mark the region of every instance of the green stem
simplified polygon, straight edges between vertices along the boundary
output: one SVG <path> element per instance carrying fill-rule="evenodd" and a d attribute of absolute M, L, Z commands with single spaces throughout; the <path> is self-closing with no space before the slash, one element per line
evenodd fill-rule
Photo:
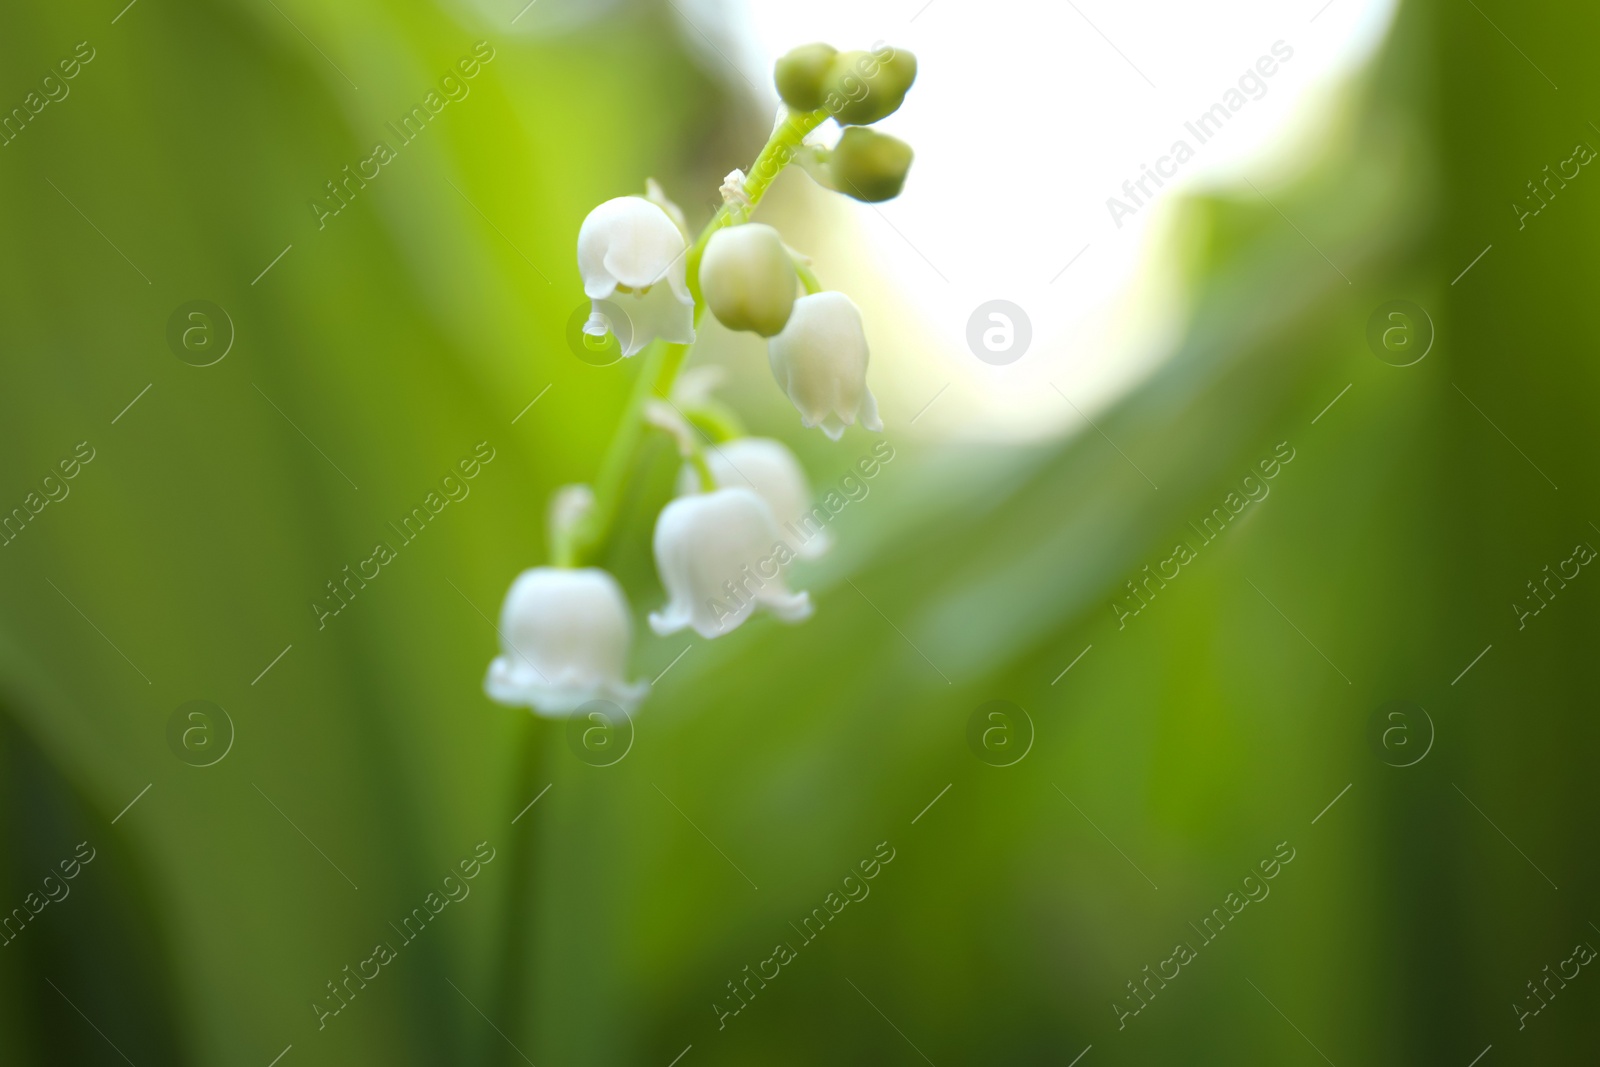
<path fill-rule="evenodd" d="M 704 450 L 696 443 L 689 456 L 686 457 L 695 470 L 699 480 L 701 492 L 711 492 L 717 488 L 714 476 L 706 460 Z"/>
<path fill-rule="evenodd" d="M 683 413 L 692 425 L 696 427 L 714 444 L 721 444 L 745 435 L 743 424 L 731 408 L 714 400 L 709 400 L 699 406 L 687 409 Z"/>
<path fill-rule="evenodd" d="M 551 557 L 553 566 L 560 568 L 571 568 L 578 566 L 578 556 L 574 530 L 568 529 L 551 529 Z"/>
<path fill-rule="evenodd" d="M 642 414 L 645 403 L 650 399 L 664 363 L 669 359 L 674 349 L 687 353 L 687 346 L 667 344 L 658 340 L 647 347 L 642 358 L 642 365 L 626 407 L 611 441 L 595 484 L 595 504 L 593 509 L 572 533 L 569 547 L 570 565 L 577 566 L 595 559 L 603 548 L 618 509 L 633 458 L 643 431 Z M 676 358 L 680 366 L 683 357 L 680 353 Z"/>
<path fill-rule="evenodd" d="M 808 295 L 818 293 L 822 291 L 821 283 L 809 266 L 801 256 L 791 250 L 790 255 L 794 268 Z"/>
<path fill-rule="evenodd" d="M 673 345 L 668 347 L 666 356 L 658 370 L 651 392 L 657 398 L 666 399 L 670 397 L 673 384 L 687 359 L 691 345 Z M 696 317 L 698 321 L 700 305 L 696 304 Z"/>
<path fill-rule="evenodd" d="M 570 534 L 557 535 L 552 545 L 552 565 L 559 568 L 572 568 L 577 566 L 579 561 L 577 552 Z"/>
<path fill-rule="evenodd" d="M 743 188 L 750 202 L 750 209 L 724 204 L 707 224 L 690 250 L 687 263 L 687 280 L 696 304 L 696 322 L 704 308 L 698 279 L 699 267 L 706 245 L 717 230 L 745 221 L 758 205 L 778 173 L 794 159 L 805 137 L 830 116 L 825 108 L 812 112 L 789 112 L 773 133 L 746 175 Z"/>
<path fill-rule="evenodd" d="M 600 557 L 609 539 L 642 435 L 642 415 L 645 402 L 651 397 L 667 398 L 688 356 L 691 347 L 655 341 L 646 349 L 642 366 L 595 483 L 595 508 L 572 534 L 568 543 L 557 542 L 551 549 L 558 565 L 577 566 Z M 805 137 L 830 116 L 824 108 L 813 112 L 789 112 L 770 137 L 747 174 L 743 188 L 750 202 L 749 209 L 724 205 L 712 217 L 688 251 L 686 266 L 687 282 L 695 303 L 694 318 L 697 325 L 705 308 L 697 276 L 707 242 L 717 230 L 746 221 L 781 170 L 793 160 Z"/>
<path fill-rule="evenodd" d="M 505 899 L 505 917 L 500 929 L 497 1017 L 503 1020 L 530 1020 L 519 1028 L 524 1035 L 538 1031 L 534 1014 L 533 961 L 537 958 L 536 931 L 539 916 L 529 903 L 536 899 L 538 876 L 537 851 L 546 812 L 526 811 L 521 825 L 511 826 L 509 841 L 505 843 L 509 876 Z M 513 777 L 515 791 L 511 803 L 520 807 L 540 792 L 548 761 L 548 738 L 554 733 L 556 725 L 530 713 L 519 726 L 519 763 Z M 509 1054 L 500 1051 L 491 1061 L 510 1066 Z"/>
<path fill-rule="evenodd" d="M 745 188 L 753 209 L 782 168 L 793 160 L 805 138 L 831 115 L 824 107 L 811 112 L 790 112 L 774 132 L 747 176 Z"/>

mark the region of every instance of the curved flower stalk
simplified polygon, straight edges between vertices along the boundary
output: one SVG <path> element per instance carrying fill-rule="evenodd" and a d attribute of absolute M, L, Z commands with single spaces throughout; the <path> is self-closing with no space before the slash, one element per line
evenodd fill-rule
<path fill-rule="evenodd" d="M 709 396 L 709 378 L 674 389 L 707 309 L 725 327 L 767 338 L 769 366 L 806 425 L 837 441 L 851 425 L 881 432 L 876 402 L 866 382 L 869 354 L 860 312 L 846 294 L 825 290 L 807 259 L 787 247 L 777 229 L 750 221 L 778 173 L 796 160 L 823 186 L 869 203 L 899 195 L 913 158 L 909 146 L 866 127 L 899 109 L 916 76 L 915 56 L 886 46 L 848 53 L 817 43 L 797 48 L 778 61 L 774 80 L 785 105 L 766 144 L 747 170 L 734 169 L 721 186 L 722 205 L 692 241 L 682 212 L 651 179 L 643 196 L 619 196 L 601 203 L 582 221 L 577 240 L 578 269 L 593 308 L 585 333 L 617 333 L 625 356 L 640 356 L 638 378 L 592 487 L 570 485 L 559 492 L 552 511 L 552 565 L 524 571 L 513 583 L 503 607 L 502 650 L 484 684 L 491 698 L 556 717 L 569 715 L 588 699 L 604 698 L 631 709 L 648 687 L 624 680 L 633 624 L 625 595 L 614 578 L 591 564 L 609 548 L 620 502 L 630 491 L 642 436 L 652 428 L 668 433 L 686 462 L 678 498 L 664 504 L 655 525 L 652 549 L 667 602 L 648 619 L 658 635 L 688 628 L 709 639 L 726 634 L 761 610 L 791 624 L 810 617 L 810 598 L 789 588 L 782 570 L 795 558 L 814 558 L 828 545 L 825 535 L 791 548 L 783 533 L 811 510 L 811 489 L 795 455 L 776 440 L 746 436 L 736 414 Z M 832 149 L 806 142 L 809 135 L 830 118 L 846 129 Z"/>
<path fill-rule="evenodd" d="M 740 437 L 721 444 L 705 452 L 706 465 L 716 487 L 740 487 L 752 489 L 764 500 L 782 530 L 787 533 L 809 528 L 806 521 L 811 515 L 814 499 L 803 468 L 792 452 L 778 440 L 754 437 Z M 801 543 L 792 546 L 795 557 L 807 560 L 819 558 L 832 546 L 831 532 L 824 528 L 795 537 Z M 701 479 L 693 465 L 686 465 L 680 473 L 677 492 L 684 497 L 701 489 Z"/>

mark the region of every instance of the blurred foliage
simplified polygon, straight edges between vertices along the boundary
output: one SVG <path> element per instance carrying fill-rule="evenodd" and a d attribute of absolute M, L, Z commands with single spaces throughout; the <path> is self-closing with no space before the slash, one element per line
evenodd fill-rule
<path fill-rule="evenodd" d="M 1311 1063 L 1308 1038 L 1336 1063 L 1467 1063 L 1489 1042 L 1524 1062 L 1593 1062 L 1596 981 L 1580 978 L 1521 1033 L 1507 1004 L 1593 930 L 1591 667 L 1596 614 L 1584 579 L 1520 632 L 1505 602 L 1592 534 L 1593 321 L 1585 315 L 1600 201 L 1578 181 L 1523 230 L 1503 205 L 1592 130 L 1592 9 L 1493 12 L 1515 47 L 1472 5 L 1409 4 L 1295 184 L 1194 202 L 1180 242 L 1196 299 L 1185 341 L 1160 373 L 1097 422 L 1127 457 L 1092 430 L 1039 450 L 897 447 L 867 498 L 841 515 L 836 556 L 799 574 L 819 613 L 794 630 L 761 620 L 714 644 L 640 637 L 635 672 L 652 678 L 688 647 L 641 712 L 634 752 L 603 770 L 572 758 L 559 728 L 489 704 L 480 691 L 500 595 L 518 570 L 543 560 L 543 504 L 555 485 L 590 478 L 634 368 L 589 368 L 565 350 L 566 317 L 581 303 L 571 245 L 587 208 L 656 174 L 679 196 L 752 154 L 726 91 L 691 64 L 666 5 L 620 5 L 540 34 L 548 3 L 505 32 L 510 14 L 280 2 L 11 10 L 0 39 L 7 107 L 85 39 L 95 57 L 0 153 L 5 509 L 19 503 L 83 440 L 96 457 L 2 552 L 0 907 L 18 906 L 81 840 L 98 856 L 0 955 L 0 1062 L 262 1063 L 455 1063 L 667 1064 L 766 1063 L 1065 1063 L 1092 1042 L 1092 1063 Z M 1107 605 L 1282 441 L 1296 452 L 1271 489 L 1122 630 Z M 1124 1031 L 1109 1005 L 1284 840 L 1297 859 Z M 496 459 L 323 630 L 306 607 L 483 440 Z M 307 206 L 482 39 L 495 57 L 323 230 Z M 497 859 L 321 1031 L 311 1004 L 484 840 Z M 1372 309 L 1400 296 L 1425 305 L 1439 333 L 1428 359 L 1405 369 L 1376 361 L 1363 340 Z M 1439 731 L 1430 758 L 1402 771 L 1380 763 L 1365 741 L 1371 712 L 1394 697 L 1422 703 Z M 971 710 L 996 697 L 1022 704 L 1038 729 L 1029 757 L 1009 769 L 980 764 L 963 741 Z M 172 709 L 197 697 L 226 707 L 238 734 L 226 760 L 202 770 L 176 760 L 165 739 Z M 659 448 L 611 560 L 641 612 L 653 606 L 647 530 L 672 466 Z M 168 316 L 194 298 L 226 307 L 238 336 L 226 360 L 195 369 L 167 350 Z M 884 840 L 896 857 L 812 944 L 789 931 Z M 800 952 L 723 1030 L 711 1005 L 781 940 Z M 821 486 L 871 445 L 854 431 L 814 473 Z"/>

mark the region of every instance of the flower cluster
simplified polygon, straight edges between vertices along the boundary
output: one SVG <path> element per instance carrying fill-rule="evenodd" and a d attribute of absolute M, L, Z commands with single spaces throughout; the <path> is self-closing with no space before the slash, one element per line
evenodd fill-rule
<path fill-rule="evenodd" d="M 775 228 L 749 220 L 777 173 L 794 161 L 825 187 L 869 203 L 890 199 L 900 193 L 913 156 L 909 145 L 869 127 L 898 109 L 917 75 L 914 55 L 884 46 L 853 53 L 814 43 L 794 49 L 777 62 L 774 81 L 784 102 L 774 131 L 748 173 L 735 169 L 721 186 L 723 205 L 692 241 L 682 212 L 652 179 L 644 195 L 610 198 L 588 214 L 577 236 L 578 267 L 592 310 L 583 332 L 598 341 L 614 337 L 624 357 L 641 356 L 641 380 L 593 486 L 567 486 L 556 494 L 550 513 L 553 565 L 527 569 L 514 580 L 500 614 L 502 654 L 491 664 L 484 687 L 493 700 L 557 717 L 570 716 L 594 699 L 631 709 L 647 694 L 647 683 L 626 681 L 633 618 L 622 586 L 604 569 L 584 565 L 603 551 L 645 427 L 667 433 L 684 461 L 677 497 L 663 506 L 656 521 L 652 551 L 667 603 L 649 615 L 650 628 L 662 636 L 690 628 L 707 639 L 728 633 L 760 609 L 793 624 L 812 614 L 809 596 L 789 590 L 780 569 L 796 556 L 813 557 L 826 548 L 826 538 L 793 552 L 783 543 L 779 525 L 808 511 L 812 497 L 804 470 L 791 451 L 776 440 L 745 436 L 737 416 L 711 395 L 715 377 L 708 367 L 681 373 L 705 310 L 728 329 L 766 337 L 770 371 L 806 426 L 838 440 L 850 425 L 882 431 L 876 403 L 865 381 L 870 354 L 860 311 L 844 293 L 823 290 L 807 258 L 788 246 Z M 805 140 L 829 118 L 844 128 L 832 149 Z"/>

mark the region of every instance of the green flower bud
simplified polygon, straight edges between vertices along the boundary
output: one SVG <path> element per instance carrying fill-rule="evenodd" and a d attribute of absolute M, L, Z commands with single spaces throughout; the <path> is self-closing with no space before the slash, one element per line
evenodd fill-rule
<path fill-rule="evenodd" d="M 841 53 L 835 57 L 824 83 L 825 93 L 823 105 L 841 125 L 869 125 L 897 111 L 915 79 L 917 66 L 916 57 L 908 51 L 885 46 L 874 52 L 856 51 Z"/>
<path fill-rule="evenodd" d="M 852 126 L 845 129 L 830 156 L 827 166 L 834 188 L 856 199 L 871 203 L 892 199 L 900 193 L 913 158 L 913 150 L 904 142 L 866 127 Z"/>
<path fill-rule="evenodd" d="M 825 94 L 824 82 L 838 53 L 833 47 L 824 43 L 814 43 L 793 48 L 777 61 L 775 68 L 775 83 L 780 96 L 789 107 L 797 111 L 814 111 L 823 105 Z"/>
<path fill-rule="evenodd" d="M 700 265 L 699 281 L 707 306 L 722 324 L 732 330 L 750 330 L 768 338 L 780 332 L 788 321 L 794 305 L 797 276 L 788 251 L 776 230 L 769 226 L 752 223 L 720 229 L 710 238 Z"/>

